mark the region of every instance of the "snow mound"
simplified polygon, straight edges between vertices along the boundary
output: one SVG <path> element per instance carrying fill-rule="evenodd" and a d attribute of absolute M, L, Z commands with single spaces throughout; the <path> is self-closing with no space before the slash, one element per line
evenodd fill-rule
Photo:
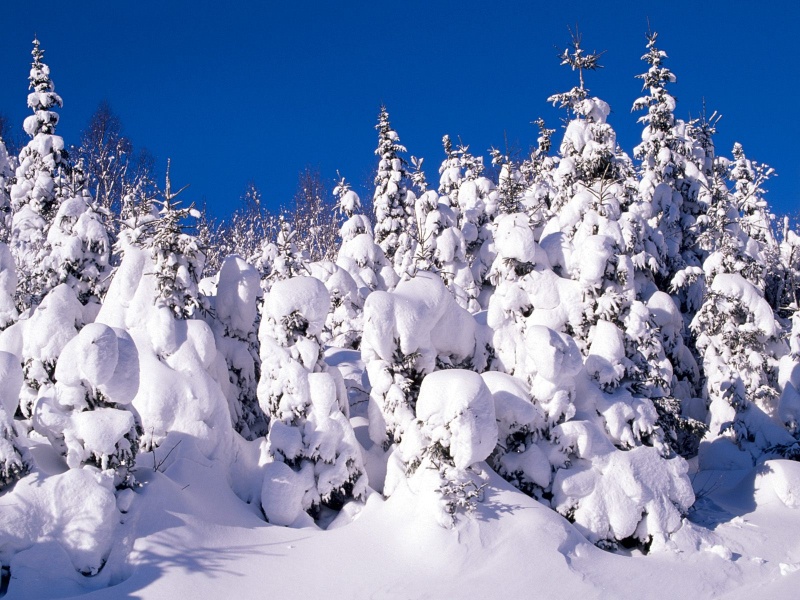
<path fill-rule="evenodd" d="M 800 466 L 797 462 L 785 460 L 769 460 L 764 463 L 757 473 L 755 481 L 756 493 L 755 497 L 757 505 L 767 502 L 774 495 L 786 506 L 793 509 L 800 508 Z"/>
<path fill-rule="evenodd" d="M 417 404 L 417 416 L 423 434 L 430 444 L 438 444 L 445 448 L 457 468 L 464 469 L 487 458 L 496 447 L 498 432 L 493 397 L 480 375 L 470 371 L 453 369 L 431 373 L 423 380 Z"/>
<path fill-rule="evenodd" d="M 7 565 L 11 557 L 38 544 L 54 541 L 66 552 L 75 570 L 87 575 L 96 575 L 104 565 L 110 554 L 119 520 L 112 479 L 103 475 L 95 468 L 87 467 L 82 469 L 71 469 L 61 474 L 45 478 L 40 475 L 32 475 L 20 481 L 12 492 L 4 498 L 5 509 L 0 512 L 0 560 Z M 14 560 L 24 559 L 24 555 L 17 555 Z"/>
<path fill-rule="evenodd" d="M 694 502 L 694 495 L 688 475 L 688 464 L 679 457 L 665 460 L 655 448 L 640 446 L 624 451 L 616 449 L 596 426 L 584 421 L 569 421 L 555 428 L 553 434 L 562 446 L 571 448 L 574 458 L 572 465 L 557 471 L 554 478 L 552 506 L 559 512 L 568 517 L 587 538 L 594 543 L 606 540 L 622 540 L 633 537 L 643 543 L 648 543 L 657 537 L 662 540 L 681 526 L 683 516 Z"/>

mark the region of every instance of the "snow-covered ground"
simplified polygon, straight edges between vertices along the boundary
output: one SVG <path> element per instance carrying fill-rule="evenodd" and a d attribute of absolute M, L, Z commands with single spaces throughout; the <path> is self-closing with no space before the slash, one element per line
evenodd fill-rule
<path fill-rule="evenodd" d="M 58 598 L 89 594 L 87 598 L 214 598 L 231 595 L 242 598 L 306 598 L 558 598 L 795 598 L 800 580 L 800 528 L 796 505 L 800 504 L 800 465 L 783 461 L 770 462 L 758 472 L 710 473 L 697 487 L 702 499 L 667 549 L 644 556 L 606 553 L 589 543 L 563 517 L 517 491 L 487 469 L 478 469 L 487 485 L 475 513 L 452 529 L 442 528 L 428 509 L 431 495 L 404 485 L 385 501 L 373 493 L 351 522 L 322 531 L 315 527 L 293 529 L 269 525 L 229 490 L 223 472 L 177 452 L 157 472 L 143 467 L 136 474 L 143 483 L 115 535 L 110 563 L 94 578 L 77 573 L 57 542 L 43 542 L 14 556 L 7 599 Z M 9 496 L 5 497 L 4 513 L 8 513 Z M 31 487 L 45 485 L 38 479 Z"/>

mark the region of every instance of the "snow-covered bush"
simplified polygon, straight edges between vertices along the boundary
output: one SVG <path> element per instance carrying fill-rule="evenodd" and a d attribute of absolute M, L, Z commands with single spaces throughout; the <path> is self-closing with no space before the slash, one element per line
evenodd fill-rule
<path fill-rule="evenodd" d="M 389 494 L 403 476 L 413 477 L 419 475 L 429 487 L 434 480 L 441 499 L 440 522 L 445 525 L 454 525 L 457 512 L 471 512 L 480 496 L 480 489 L 468 472 L 471 466 L 486 459 L 494 450 L 498 440 L 498 428 L 493 397 L 480 375 L 470 371 L 451 369 L 428 374 L 423 380 L 416 405 L 416 419 L 406 432 L 388 473 L 385 493 Z M 426 471 L 434 471 L 435 477 Z"/>
<path fill-rule="evenodd" d="M 74 290 L 66 284 L 61 284 L 49 292 L 28 318 L 19 321 L 0 333 L 0 350 L 7 351 L 19 357 L 22 362 L 24 377 L 24 384 L 19 396 L 19 409 L 26 418 L 31 416 L 34 403 L 39 395 L 49 395 L 55 382 L 55 370 L 57 361 L 64 347 L 78 332 L 85 322 L 84 308 L 78 300 Z"/>
<path fill-rule="evenodd" d="M 613 546 L 618 541 L 633 540 L 648 547 L 657 537 L 661 541 L 681 527 L 683 517 L 694 502 L 694 494 L 687 472 L 687 463 L 681 458 L 664 459 L 655 448 L 640 446 L 627 450 L 620 450 L 611 443 L 602 428 L 589 421 L 575 420 L 558 425 L 553 432 L 554 440 L 568 452 L 569 467 L 558 470 L 554 476 L 552 504 L 555 509 L 570 519 L 589 540 L 596 544 Z"/>
<path fill-rule="evenodd" d="M 0 491 L 7 488 L 27 473 L 30 465 L 18 443 L 16 431 L 14 425 L 14 417 L 19 405 L 19 393 L 23 383 L 23 375 L 19 359 L 16 355 L 5 352 L 0 352 L 0 379 L 3 383 L 0 393 Z"/>
<path fill-rule="evenodd" d="M 89 463 L 103 471 L 113 470 L 115 486 L 120 487 L 131 485 L 133 481 L 131 472 L 138 449 L 141 430 L 137 415 L 130 405 L 139 388 L 139 366 L 138 353 L 132 338 L 126 332 L 98 323 L 89 323 L 64 346 L 55 368 L 56 385 L 47 393 L 40 393 L 33 412 L 33 425 L 38 432 L 48 437 L 54 447 L 62 451 L 70 468 L 78 468 Z"/>
<path fill-rule="evenodd" d="M 257 389 L 260 371 L 257 331 L 258 322 L 257 303 L 261 295 L 260 276 L 257 270 L 237 255 L 231 255 L 224 260 L 215 281 L 215 292 L 209 299 L 211 315 L 207 320 L 213 332 L 218 350 L 226 359 L 233 395 L 228 397 L 231 416 L 234 428 L 247 439 L 254 439 L 266 434 L 267 419 L 258 404 Z"/>
<path fill-rule="evenodd" d="M 308 268 L 311 275 L 324 283 L 330 296 L 331 303 L 322 337 L 323 343 L 342 348 L 350 348 L 357 349 L 360 343 L 363 326 L 362 320 L 364 299 L 359 292 L 357 283 L 347 271 L 331 261 L 323 261 L 310 264 Z"/>
<path fill-rule="evenodd" d="M 167 306 L 159 302 L 161 292 L 151 251 L 130 244 L 124 235 L 120 240 L 124 247 L 123 259 L 113 278 L 96 321 L 112 328 L 126 331 L 134 341 L 138 355 L 139 370 L 138 389 L 131 404 L 140 417 L 142 430 L 141 445 L 146 452 L 165 444 L 171 449 L 184 440 L 189 440 L 199 454 L 226 466 L 231 459 L 233 431 L 227 397 L 233 394 L 225 358 L 217 349 L 214 334 L 206 322 L 193 318 L 181 319 Z"/>
<path fill-rule="evenodd" d="M 364 309 L 364 329 L 361 352 L 372 387 L 369 408 L 369 438 L 386 449 L 393 443 L 401 440 L 405 432 L 415 419 L 415 406 L 423 378 L 438 367 L 468 367 L 482 370 L 486 360 L 485 349 L 480 343 L 481 333 L 475 319 L 464 309 L 459 307 L 438 276 L 429 272 L 420 272 L 412 279 L 401 282 L 393 292 L 374 292 L 368 296 Z"/>
<path fill-rule="evenodd" d="M 316 517 L 323 506 L 340 509 L 347 500 L 365 498 L 367 481 L 358 443 L 348 419 L 349 409 L 344 382 L 336 369 L 327 367 L 323 361 L 321 336 L 330 305 L 330 298 L 323 282 L 311 277 L 297 277 L 275 282 L 265 296 L 260 332 L 262 370 L 258 388 L 259 405 L 270 418 L 269 429 L 264 449 L 269 461 L 265 471 L 261 505 L 269 522 L 291 526 L 303 510 Z"/>
<path fill-rule="evenodd" d="M 4 243 L 0 241 L 0 330 L 3 330 L 16 321 L 19 315 L 15 302 L 15 298 L 18 280 L 14 258 L 8 246 Z"/>
<path fill-rule="evenodd" d="M 93 303 L 98 310 L 100 301 L 107 289 L 110 272 L 111 247 L 108 232 L 105 227 L 103 218 L 86 190 L 64 199 L 59 206 L 47 235 L 50 253 L 41 269 L 52 278 L 52 285 L 66 283 L 75 290 L 78 298 L 83 304 Z"/>

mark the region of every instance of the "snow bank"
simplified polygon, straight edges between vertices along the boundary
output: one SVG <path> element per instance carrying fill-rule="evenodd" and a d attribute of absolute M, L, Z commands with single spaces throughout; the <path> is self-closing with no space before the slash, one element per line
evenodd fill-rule
<path fill-rule="evenodd" d="M 45 477 L 40 474 L 32 475 L 19 482 L 13 491 L 4 497 L 4 510 L 0 512 L 0 561 L 14 569 L 15 563 L 25 562 L 25 550 L 33 549 L 36 545 L 54 541 L 68 556 L 74 569 L 86 575 L 95 575 L 102 569 L 111 552 L 119 520 L 112 478 L 106 477 L 92 466 L 79 469 L 71 469 L 62 474 Z"/>

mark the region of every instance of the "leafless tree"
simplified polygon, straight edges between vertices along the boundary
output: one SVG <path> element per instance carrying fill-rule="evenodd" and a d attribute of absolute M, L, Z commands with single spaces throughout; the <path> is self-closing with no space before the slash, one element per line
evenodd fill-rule
<path fill-rule="evenodd" d="M 312 261 L 325 260 L 335 260 L 337 249 L 337 239 L 339 226 L 335 208 L 335 203 L 327 188 L 333 186 L 326 186 L 318 170 L 308 167 L 299 174 L 297 190 L 294 197 L 294 204 L 291 218 L 294 228 L 297 232 L 295 240 L 299 250 L 305 250 Z"/>
<path fill-rule="evenodd" d="M 83 168 L 89 180 L 89 186 L 93 196 L 100 205 L 115 214 L 120 214 L 122 200 L 129 188 L 147 180 L 152 180 L 154 158 L 145 150 L 135 152 L 131 140 L 122 134 L 122 125 L 119 117 L 112 110 L 108 102 L 103 101 L 92 116 L 82 136 L 81 146 L 76 150 L 74 156 L 83 162 Z"/>

